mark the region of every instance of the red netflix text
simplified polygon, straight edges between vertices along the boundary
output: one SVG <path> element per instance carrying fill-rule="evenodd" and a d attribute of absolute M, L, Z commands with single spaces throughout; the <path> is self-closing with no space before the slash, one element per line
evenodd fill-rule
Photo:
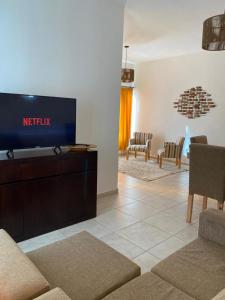
<path fill-rule="evenodd" d="M 23 120 L 23 125 L 24 127 L 31 126 L 51 126 L 51 118 L 36 118 L 24 117 Z"/>

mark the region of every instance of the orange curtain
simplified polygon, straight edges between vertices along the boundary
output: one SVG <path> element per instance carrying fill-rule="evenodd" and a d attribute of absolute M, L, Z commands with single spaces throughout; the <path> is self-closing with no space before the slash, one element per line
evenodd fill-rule
<path fill-rule="evenodd" d="M 120 114 L 119 133 L 119 150 L 122 151 L 126 150 L 127 147 L 129 142 L 131 131 L 131 125 L 132 107 L 133 89 L 131 88 L 123 88 L 121 89 L 120 102 Z"/>

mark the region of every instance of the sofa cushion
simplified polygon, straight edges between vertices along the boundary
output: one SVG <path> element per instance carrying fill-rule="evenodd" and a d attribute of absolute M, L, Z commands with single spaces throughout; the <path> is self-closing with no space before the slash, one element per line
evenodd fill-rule
<path fill-rule="evenodd" d="M 193 298 L 187 295 L 170 284 L 161 279 L 156 275 L 152 273 L 147 273 L 135 279 L 134 279 L 104 298 L 103 300 L 135 300 L 139 299 L 144 300 L 193 300 Z"/>
<path fill-rule="evenodd" d="M 52 290 L 34 299 L 37 300 L 71 300 L 71 298 L 69 298 L 60 288 L 56 288 Z"/>
<path fill-rule="evenodd" d="M 35 266 L 29 259 L 21 250 L 14 241 L 5 231 L 1 229 L 0 232 L 0 299 L 9 300 L 22 300 L 31 299 L 40 295 L 45 292 L 49 290 L 49 285 L 47 281 Z"/>
<path fill-rule="evenodd" d="M 225 248 L 216 243 L 203 239 L 197 239 L 185 247 L 170 256 L 152 268 L 152 271 L 160 277 L 191 296 L 200 300 L 207 300 L 211 299 L 221 291 L 225 286 Z"/>
<path fill-rule="evenodd" d="M 223 289 L 220 293 L 215 296 L 212 300 L 224 300 L 225 298 L 225 289 Z"/>
<path fill-rule="evenodd" d="M 31 252 L 27 254 L 29 257 L 46 277 L 50 283 L 51 287 L 55 287 L 59 286 L 73 299 L 79 300 L 100 299 L 130 280 L 140 275 L 140 268 L 134 263 L 85 231 L 71 237 Z"/>

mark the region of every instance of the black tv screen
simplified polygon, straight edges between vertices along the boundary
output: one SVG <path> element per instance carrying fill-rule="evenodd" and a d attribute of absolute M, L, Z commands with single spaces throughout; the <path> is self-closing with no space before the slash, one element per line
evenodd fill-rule
<path fill-rule="evenodd" d="M 37 147 L 42 147 L 61 146 L 74 145 L 76 141 L 76 99 L 53 97 L 26 95 L 16 94 L 0 93 L 0 150 L 6 150 L 21 149 Z"/>

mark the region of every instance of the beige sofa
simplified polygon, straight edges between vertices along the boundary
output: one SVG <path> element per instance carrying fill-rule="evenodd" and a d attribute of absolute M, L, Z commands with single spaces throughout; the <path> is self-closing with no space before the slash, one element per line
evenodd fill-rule
<path fill-rule="evenodd" d="M 199 223 L 199 237 L 197 239 L 159 263 L 148 273 L 133 280 L 109 295 L 103 300 L 134 300 L 138 299 L 149 300 L 184 300 L 197 299 L 195 300 L 225 299 L 225 213 L 217 210 L 210 209 L 201 213 Z"/>
<path fill-rule="evenodd" d="M 47 300 L 95 300 L 99 299 L 110 300 L 196 300 L 224 299 L 225 279 L 225 213 L 215 210 L 207 210 L 200 215 L 199 238 L 167 258 L 154 267 L 151 272 L 140 276 L 140 268 L 135 264 L 102 242 L 85 232 L 81 233 L 69 238 L 31 252 L 25 255 L 5 232 L 0 229 L 0 300 L 24 300 L 28 299 Z"/>

